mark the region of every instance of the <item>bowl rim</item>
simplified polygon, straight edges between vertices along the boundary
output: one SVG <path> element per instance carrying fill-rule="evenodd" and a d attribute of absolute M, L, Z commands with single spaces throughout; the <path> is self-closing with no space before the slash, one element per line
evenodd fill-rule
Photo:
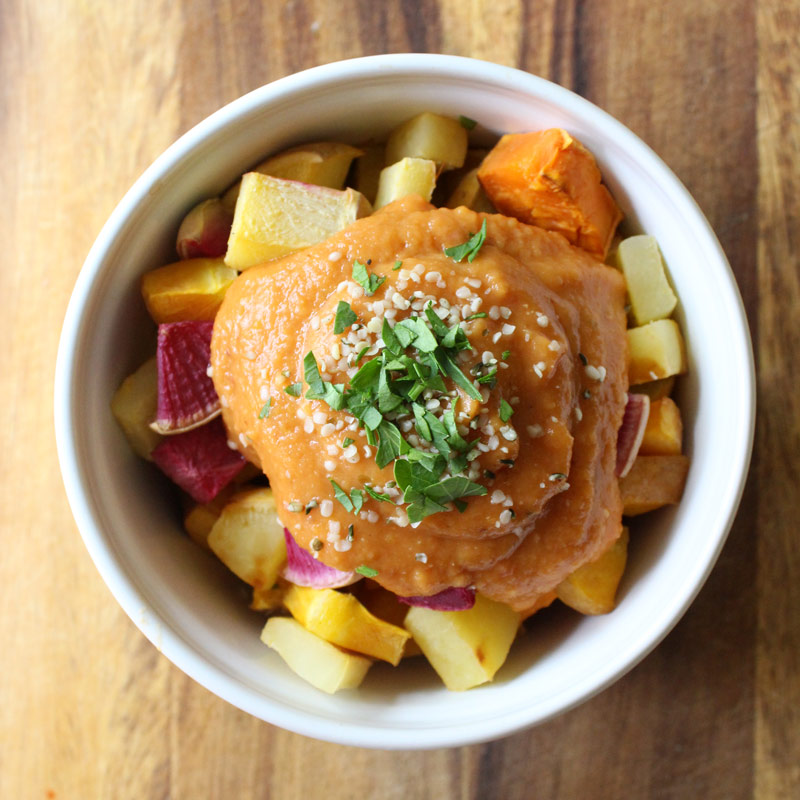
<path fill-rule="evenodd" d="M 546 79 L 509 67 L 466 57 L 435 54 L 404 53 L 361 57 L 318 66 L 284 77 L 258 88 L 225 105 L 182 135 L 145 170 L 114 209 L 87 255 L 70 298 L 59 343 L 55 376 L 54 417 L 58 458 L 70 507 L 87 550 L 111 593 L 137 627 L 174 665 L 213 693 L 246 712 L 290 731 L 330 742 L 374 748 L 415 749 L 472 744 L 504 736 L 545 721 L 580 704 L 607 687 L 641 661 L 673 628 L 701 589 L 715 563 L 733 523 L 746 482 L 753 443 L 755 420 L 755 367 L 745 309 L 732 270 L 709 223 L 685 187 L 657 155 L 629 129 L 589 101 Z M 296 708 L 283 708 L 235 681 L 230 674 L 207 662 L 180 633 L 163 620 L 119 562 L 104 535 L 86 494 L 80 448 L 74 431 L 76 345 L 86 324 L 83 312 L 93 292 L 94 283 L 116 238 L 153 187 L 198 145 L 219 133 L 222 128 L 280 97 L 310 87 L 320 88 L 370 74 L 386 74 L 411 76 L 425 74 L 435 79 L 468 80 L 486 84 L 511 86 L 546 99 L 571 112 L 598 120 L 680 199 L 704 247 L 704 256 L 720 268 L 730 312 L 739 328 L 739 340 L 731 342 L 746 367 L 740 377 L 741 427 L 736 456 L 720 507 L 725 509 L 722 525 L 709 550 L 707 560 L 686 578 L 682 595 L 649 630 L 648 634 L 633 641 L 589 680 L 572 687 L 568 697 L 554 697 L 537 715 L 524 708 L 512 714 L 459 726 L 445 725 L 418 730 L 381 728 L 345 721 L 335 725 Z"/>

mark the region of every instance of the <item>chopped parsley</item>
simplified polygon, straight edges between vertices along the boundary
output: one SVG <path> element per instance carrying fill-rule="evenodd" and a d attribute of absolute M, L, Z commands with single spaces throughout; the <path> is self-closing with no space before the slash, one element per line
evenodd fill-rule
<path fill-rule="evenodd" d="M 361 565 L 355 568 L 355 572 L 365 577 L 370 578 L 375 578 L 378 574 L 378 570 L 375 569 L 366 565 Z"/>
<path fill-rule="evenodd" d="M 377 290 L 387 279 L 383 276 L 377 276 L 369 273 L 366 266 L 357 260 L 353 262 L 352 275 L 353 279 L 363 288 L 366 295 L 369 296 L 373 295 Z M 371 259 L 367 261 L 371 264 Z"/>
<path fill-rule="evenodd" d="M 302 391 L 302 382 L 298 382 L 289 385 L 284 388 L 284 392 L 292 396 L 297 397 L 301 395 Z"/>
<path fill-rule="evenodd" d="M 341 445 L 343 449 L 354 443 L 354 442 L 353 438 L 347 437 L 343 440 Z"/>
<path fill-rule="evenodd" d="M 471 236 L 467 241 L 459 245 L 444 249 L 445 255 L 458 263 L 462 261 L 466 258 L 468 262 L 472 263 L 485 241 L 486 237 L 486 220 L 485 218 L 479 231 Z"/>
<path fill-rule="evenodd" d="M 476 120 L 460 114 L 459 119 L 461 126 L 467 130 L 473 130 L 477 124 Z"/>
<path fill-rule="evenodd" d="M 500 405 L 499 412 L 500 417 L 503 422 L 507 422 L 510 419 L 514 412 L 514 410 L 510 404 L 504 399 L 501 399 Z"/>
<path fill-rule="evenodd" d="M 349 327 L 359 319 L 348 303 L 344 301 L 339 301 L 336 312 L 334 324 L 334 334 L 341 334 Z"/>
<path fill-rule="evenodd" d="M 268 418 L 271 408 L 272 398 L 270 397 L 261 409 L 258 416 L 259 419 L 264 419 Z"/>
<path fill-rule="evenodd" d="M 403 262 L 400 260 L 396 260 L 395 263 L 393 267 L 393 271 L 396 271 L 401 269 L 402 265 Z"/>

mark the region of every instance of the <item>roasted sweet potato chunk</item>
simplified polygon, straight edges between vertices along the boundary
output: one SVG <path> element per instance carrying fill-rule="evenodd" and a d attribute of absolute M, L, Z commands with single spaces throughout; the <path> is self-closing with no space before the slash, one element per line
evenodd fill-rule
<path fill-rule="evenodd" d="M 623 516 L 635 516 L 671 504 L 678 503 L 682 495 L 689 467 L 689 458 L 684 455 L 650 455 L 638 457 L 629 473 L 619 481 L 623 504 Z"/>

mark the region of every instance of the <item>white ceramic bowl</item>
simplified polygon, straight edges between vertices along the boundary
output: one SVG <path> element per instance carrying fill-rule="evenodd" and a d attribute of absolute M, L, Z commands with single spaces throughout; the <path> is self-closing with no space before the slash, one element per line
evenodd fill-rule
<path fill-rule="evenodd" d="M 417 748 L 459 745 L 498 737 L 547 719 L 583 701 L 625 673 L 660 641 L 689 606 L 714 564 L 736 512 L 748 466 L 754 418 L 754 373 L 746 319 L 732 273 L 709 225 L 683 186 L 657 156 L 624 126 L 582 98 L 535 76 L 488 63 L 449 56 L 408 54 L 370 57 L 314 68 L 263 87 L 222 108 L 179 139 L 141 177 L 122 200 L 99 235 L 80 274 L 67 312 L 58 356 L 55 405 L 58 450 L 69 501 L 88 550 L 114 596 L 146 636 L 179 668 L 225 700 L 271 723 L 316 738 L 366 747 Z M 447 692 L 430 669 L 413 661 L 396 670 L 376 665 L 360 690 L 328 696 L 303 683 L 258 639 L 262 618 L 249 610 L 238 582 L 181 532 L 178 510 L 157 471 L 132 455 L 109 410 L 109 400 L 124 376 L 141 363 L 155 343 L 139 294 L 139 275 L 174 258 L 175 231 L 184 213 L 201 199 L 221 192 L 237 175 L 267 154 L 293 143 L 324 138 L 359 142 L 425 109 L 472 117 L 496 133 L 560 126 L 567 129 L 591 148 L 628 220 L 658 238 L 680 298 L 679 316 L 688 342 L 690 372 L 678 385 L 686 425 L 686 448 L 693 461 L 681 505 L 646 517 L 636 530 L 618 609 L 608 616 L 586 619 L 555 614 L 519 642 L 494 683 L 464 694 Z"/>

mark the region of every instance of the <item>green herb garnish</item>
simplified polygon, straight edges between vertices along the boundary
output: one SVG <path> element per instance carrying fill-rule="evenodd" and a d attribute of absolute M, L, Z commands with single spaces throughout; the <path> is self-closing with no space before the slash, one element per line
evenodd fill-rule
<path fill-rule="evenodd" d="M 459 263 L 466 258 L 471 264 L 486 240 L 486 220 L 485 218 L 479 231 L 471 236 L 467 241 L 459 245 L 444 249 L 445 255 Z"/>
<path fill-rule="evenodd" d="M 499 414 L 502 421 L 506 422 L 510 419 L 514 412 L 514 410 L 510 404 L 504 399 L 501 399 L 499 411 Z"/>
<path fill-rule="evenodd" d="M 355 259 L 352 270 L 352 278 L 364 289 L 365 295 L 369 296 L 373 295 L 378 288 L 385 282 L 386 278 L 382 276 L 378 276 L 369 274 L 366 266 Z"/>
<path fill-rule="evenodd" d="M 473 130 L 477 124 L 476 120 L 470 118 L 460 114 L 459 119 L 461 126 L 467 130 Z"/>
<path fill-rule="evenodd" d="M 472 321 L 478 319 L 487 318 L 487 312 L 478 312 L 468 316 L 465 321 Z"/>
<path fill-rule="evenodd" d="M 355 572 L 365 577 L 369 578 L 373 578 L 379 574 L 377 570 L 366 565 L 361 565 L 355 568 Z"/>
<path fill-rule="evenodd" d="M 348 447 L 350 445 L 354 443 L 353 439 L 349 437 L 346 437 L 342 442 L 341 447 L 344 449 Z"/>
<path fill-rule="evenodd" d="M 358 317 L 347 302 L 343 301 L 339 301 L 336 312 L 334 324 L 334 334 L 340 334 L 357 321 Z"/>
<path fill-rule="evenodd" d="M 403 262 L 401 260 L 397 260 L 394 265 L 393 267 L 393 271 L 397 271 L 397 270 L 401 269 L 402 265 Z"/>
<path fill-rule="evenodd" d="M 333 487 L 335 497 L 344 507 L 347 511 L 352 512 L 354 509 L 354 505 L 351 499 L 342 487 L 333 479 L 329 479 Z"/>
<path fill-rule="evenodd" d="M 292 396 L 297 397 L 301 395 L 302 391 L 302 382 L 298 382 L 289 385 L 284 388 L 284 392 Z"/>
<path fill-rule="evenodd" d="M 271 408 L 272 398 L 270 397 L 261 409 L 258 416 L 259 419 L 264 419 L 268 418 Z"/>

